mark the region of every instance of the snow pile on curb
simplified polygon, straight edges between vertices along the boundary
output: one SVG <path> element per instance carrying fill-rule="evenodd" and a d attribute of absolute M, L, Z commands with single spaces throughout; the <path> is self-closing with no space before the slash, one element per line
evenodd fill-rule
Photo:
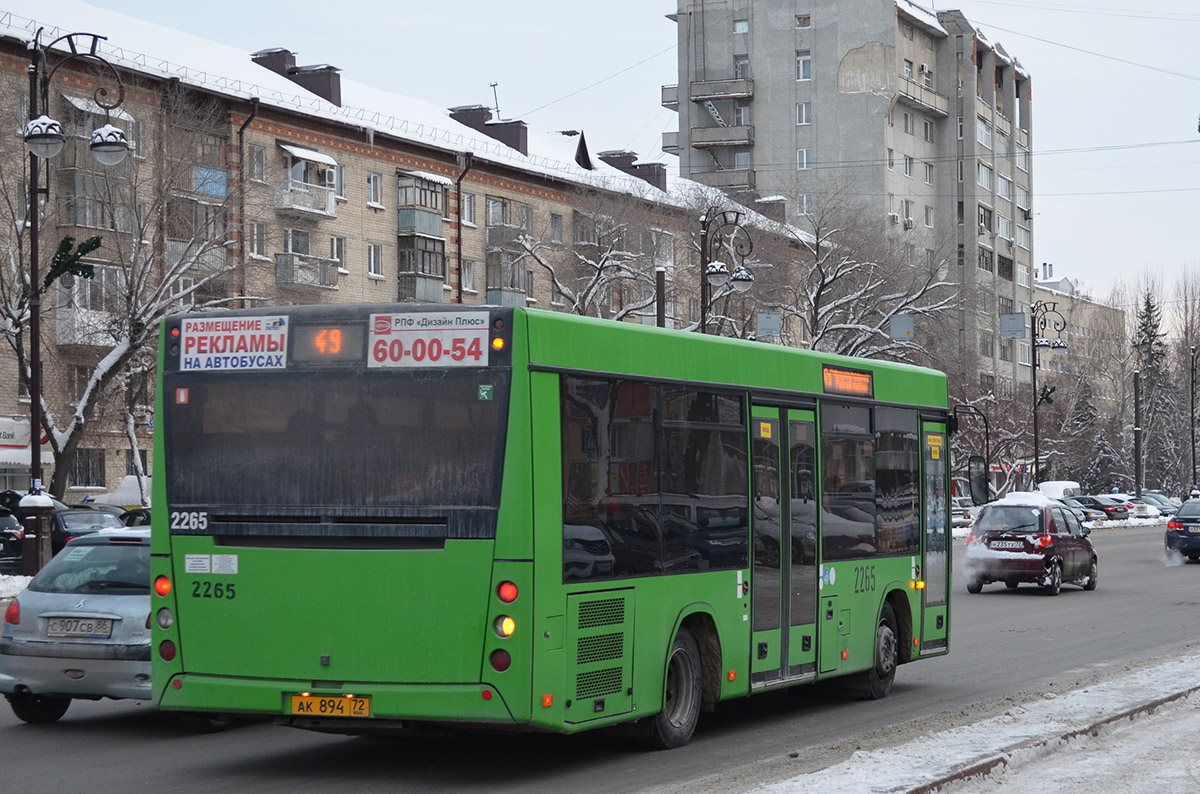
<path fill-rule="evenodd" d="M 1038 700 L 974 724 L 927 735 L 896 747 L 873 751 L 859 751 L 840 764 L 771 785 L 752 789 L 755 794 L 792 794 L 815 791 L 851 791 L 861 794 L 895 794 L 899 792 L 930 792 L 954 783 L 1038 761 L 1078 737 L 1097 735 L 1107 730 L 1109 725 L 1148 713 L 1167 703 L 1180 700 L 1199 690 L 1194 677 L 1200 657 L 1182 658 L 1061 695 L 1049 694 Z"/>
<path fill-rule="evenodd" d="M 19 594 L 28 584 L 32 577 L 24 576 L 20 576 L 0 575 L 0 599 L 5 599 L 12 598 Z"/>

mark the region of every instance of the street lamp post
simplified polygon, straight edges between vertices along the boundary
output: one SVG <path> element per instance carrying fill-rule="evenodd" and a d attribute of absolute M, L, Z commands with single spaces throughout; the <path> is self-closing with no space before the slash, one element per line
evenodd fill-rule
<path fill-rule="evenodd" d="M 30 494 L 39 494 L 42 482 L 41 452 L 42 422 L 41 332 L 40 323 L 42 285 L 39 278 L 40 195 L 49 195 L 49 182 L 41 188 L 40 160 L 55 157 L 62 149 L 66 140 L 62 125 L 50 116 L 49 93 L 51 80 L 61 67 L 72 61 L 81 61 L 104 68 L 110 73 L 118 89 L 115 98 L 111 98 L 108 89 L 102 86 L 93 93 L 95 104 L 105 112 L 105 123 L 91 134 L 90 148 L 99 163 L 106 166 L 118 165 L 130 150 L 125 132 L 110 123 L 109 113 L 123 103 L 125 89 L 120 75 L 112 64 L 99 55 L 98 48 L 104 37 L 88 33 L 71 33 L 60 36 L 45 46 L 40 44 L 41 28 L 27 47 L 30 52 L 28 121 L 25 129 L 24 140 L 29 151 L 29 187 L 27 220 L 30 256 L 29 270 L 30 462 Z M 52 69 L 49 65 L 48 51 L 58 47 L 70 50 Z M 39 550 L 48 544 L 38 544 Z"/>
<path fill-rule="evenodd" d="M 1040 466 L 1038 408 L 1042 401 L 1048 401 L 1049 395 L 1042 395 L 1038 393 L 1037 376 L 1039 365 L 1039 348 L 1064 349 L 1068 346 L 1061 338 L 1061 333 L 1066 327 L 1066 320 L 1056 309 L 1056 302 L 1036 301 L 1031 306 L 1031 381 L 1034 401 L 1033 408 L 1033 456 L 1031 485 L 1036 489 Z M 1047 329 L 1053 330 L 1058 336 L 1052 341 L 1045 336 Z"/>
<path fill-rule="evenodd" d="M 753 249 L 753 242 L 741 221 L 741 213 L 734 210 L 721 210 L 716 207 L 709 207 L 701 217 L 700 246 L 700 282 L 701 290 L 699 331 L 707 334 L 708 305 L 711 299 L 711 287 L 720 287 L 728 283 L 738 292 L 745 292 L 752 286 L 754 278 L 743 264 Z M 732 274 L 727 266 L 717 259 L 717 254 L 723 248 L 728 251 L 735 265 Z"/>
<path fill-rule="evenodd" d="M 1197 346 L 1190 346 L 1190 407 L 1189 422 L 1191 443 L 1192 482 L 1190 492 L 1196 490 L 1197 484 L 1196 441 L 1196 411 L 1195 407 L 1196 387 L 1196 362 Z"/>

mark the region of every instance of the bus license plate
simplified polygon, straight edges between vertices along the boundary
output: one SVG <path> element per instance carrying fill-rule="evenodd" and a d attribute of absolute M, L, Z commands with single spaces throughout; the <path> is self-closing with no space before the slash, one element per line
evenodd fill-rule
<path fill-rule="evenodd" d="M 49 618 L 47 625 L 47 637 L 73 637 L 106 638 L 111 637 L 112 619 L 84 618 Z"/>
<path fill-rule="evenodd" d="M 362 718 L 370 717 L 370 697 L 321 696 L 311 695 L 291 695 L 290 712 L 295 715 Z"/>

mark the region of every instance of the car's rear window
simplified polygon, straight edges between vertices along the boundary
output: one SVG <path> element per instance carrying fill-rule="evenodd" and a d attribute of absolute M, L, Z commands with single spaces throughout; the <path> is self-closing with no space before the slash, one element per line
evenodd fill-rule
<path fill-rule="evenodd" d="M 141 594 L 150 591 L 150 562 L 149 545 L 141 543 L 104 543 L 100 544 L 70 544 L 47 564 L 30 582 L 29 589 L 37 592 L 91 594 Z"/>
<path fill-rule="evenodd" d="M 1042 531 L 1040 520 L 1041 510 L 1034 506 L 989 506 L 981 511 L 975 526 L 976 531 L 985 532 L 999 532 L 1003 531 L 1019 533 L 1038 533 Z"/>
<path fill-rule="evenodd" d="M 1183 503 L 1179 508 L 1176 514 L 1177 517 L 1189 517 L 1200 516 L 1200 499 L 1192 499 Z"/>

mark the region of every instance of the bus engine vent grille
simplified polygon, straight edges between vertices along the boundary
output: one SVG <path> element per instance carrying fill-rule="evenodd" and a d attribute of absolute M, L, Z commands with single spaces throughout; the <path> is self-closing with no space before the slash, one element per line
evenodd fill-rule
<path fill-rule="evenodd" d="M 625 600 L 621 598 L 614 598 L 587 602 L 580 605 L 579 613 L 578 628 L 583 629 L 619 624 L 624 621 L 625 611 Z"/>
<path fill-rule="evenodd" d="M 624 649 L 624 633 L 615 633 L 579 638 L 577 653 L 577 665 L 583 665 L 620 659 L 623 655 Z"/>
<path fill-rule="evenodd" d="M 622 669 L 618 667 L 579 673 L 576 679 L 576 698 L 582 700 L 613 695 L 622 691 Z"/>

